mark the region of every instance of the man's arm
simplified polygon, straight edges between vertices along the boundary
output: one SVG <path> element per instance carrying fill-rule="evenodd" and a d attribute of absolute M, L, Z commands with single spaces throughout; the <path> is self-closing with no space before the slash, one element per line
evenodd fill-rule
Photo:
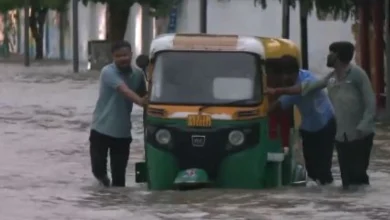
<path fill-rule="evenodd" d="M 301 94 L 302 89 L 300 84 L 289 87 L 283 87 L 273 88 L 269 88 L 269 90 L 268 90 L 270 94 L 274 94 L 291 95 L 296 95 Z"/>
<path fill-rule="evenodd" d="M 138 105 L 143 106 L 143 99 L 130 89 L 128 87 L 120 76 L 111 72 L 111 71 L 105 68 L 104 68 L 101 73 L 101 78 L 102 82 L 110 87 L 115 89 L 125 96 L 126 98 L 135 103 Z"/>
<path fill-rule="evenodd" d="M 373 122 L 374 122 L 376 113 L 376 97 L 369 79 L 366 73 L 362 70 L 361 71 L 357 76 L 359 77 L 357 80 L 358 87 L 360 91 L 360 94 L 362 94 L 362 98 L 364 106 L 364 112 L 363 117 L 359 123 L 357 127 L 357 130 L 364 132 L 370 130 Z"/>
<path fill-rule="evenodd" d="M 292 95 L 300 95 L 304 96 L 316 91 L 320 90 L 326 87 L 329 79 L 332 75 L 333 74 L 328 74 L 327 76 L 319 80 L 313 80 L 305 81 L 300 84 L 295 85 L 290 87 L 285 87 L 270 89 L 271 93 L 275 94 Z"/>
<path fill-rule="evenodd" d="M 274 111 L 278 109 L 282 109 L 284 110 L 296 104 L 297 104 L 301 97 L 300 95 L 283 95 L 276 101 L 271 104 L 268 110 L 269 113 Z"/>
<path fill-rule="evenodd" d="M 301 84 L 300 87 L 301 90 L 300 93 L 303 96 L 305 96 L 319 90 L 326 88 L 328 81 L 332 74 L 330 74 L 324 78 L 320 79 L 321 80 L 306 81 Z"/>

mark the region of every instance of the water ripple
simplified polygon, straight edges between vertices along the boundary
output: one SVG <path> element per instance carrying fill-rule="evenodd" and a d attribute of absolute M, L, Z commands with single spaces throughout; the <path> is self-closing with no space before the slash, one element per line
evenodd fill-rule
<path fill-rule="evenodd" d="M 134 141 L 132 145 L 127 176 L 129 188 L 103 188 L 96 183 L 91 174 L 88 147 L 88 131 L 94 104 L 96 97 L 91 98 L 91 94 L 97 94 L 96 76 L 70 76 L 65 74 L 49 75 L 37 72 L 32 74 L 18 74 L 10 79 L 0 77 L 0 91 L 11 91 L 3 94 L 0 104 L 0 198 L 0 210 L 1 220 L 68 220 L 109 220 L 210 219 L 229 219 L 278 220 L 282 219 L 299 220 L 331 219 L 348 220 L 387 219 L 390 214 L 390 174 L 389 163 L 390 151 L 389 144 L 390 138 L 388 125 L 379 126 L 370 168 L 372 187 L 349 193 L 341 193 L 338 187 L 327 189 L 285 188 L 259 191 L 247 190 L 217 190 L 207 189 L 184 192 L 171 191 L 161 192 L 148 192 L 144 184 L 134 184 L 134 162 L 143 159 L 144 155 L 142 144 L 143 135 L 142 120 L 142 111 L 135 107 L 133 117 L 133 129 Z M 339 173 L 336 157 L 334 163 L 334 171 L 338 186 L 340 185 Z M 24 92 L 22 97 L 18 91 Z"/>

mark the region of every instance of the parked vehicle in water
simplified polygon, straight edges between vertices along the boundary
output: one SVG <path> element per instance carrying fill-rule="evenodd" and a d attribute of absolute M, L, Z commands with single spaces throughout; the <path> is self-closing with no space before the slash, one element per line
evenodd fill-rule
<path fill-rule="evenodd" d="M 299 140 L 296 125 L 300 119 L 288 113 L 288 123 L 274 123 L 267 112 L 271 97 L 266 94 L 267 83 L 272 83 L 272 73 L 267 73 L 268 69 L 272 69 L 272 65 L 278 65 L 277 59 L 285 55 L 291 55 L 300 60 L 299 48 L 290 41 L 285 39 L 229 35 L 173 34 L 164 34 L 153 40 L 149 56 L 150 61 L 147 68 L 149 95 L 149 102 L 145 119 L 145 161 L 136 164 L 136 183 L 146 182 L 149 190 L 169 190 L 188 186 L 251 189 L 273 188 L 296 183 L 306 183 L 306 173 L 303 167 L 296 162 L 293 148 Z M 289 123 L 295 119 L 294 124 Z"/>

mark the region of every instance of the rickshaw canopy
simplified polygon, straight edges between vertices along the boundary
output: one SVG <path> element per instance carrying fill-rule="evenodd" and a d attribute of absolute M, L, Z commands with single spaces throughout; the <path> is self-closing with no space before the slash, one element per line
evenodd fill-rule
<path fill-rule="evenodd" d="M 264 45 L 259 38 L 255 37 L 248 36 L 230 35 L 213 35 L 191 34 L 163 34 L 154 39 L 151 44 L 150 53 L 150 58 L 153 59 L 158 52 L 165 51 L 176 51 L 174 50 L 183 51 L 229 51 L 246 52 L 255 54 L 259 55 L 261 59 L 265 59 L 265 49 Z"/>

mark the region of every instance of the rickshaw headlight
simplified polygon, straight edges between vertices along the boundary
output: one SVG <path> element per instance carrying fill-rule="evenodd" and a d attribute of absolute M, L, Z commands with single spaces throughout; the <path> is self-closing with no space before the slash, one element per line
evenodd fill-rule
<path fill-rule="evenodd" d="M 161 129 L 157 131 L 155 135 L 156 141 L 160 144 L 164 145 L 168 144 L 171 140 L 171 133 L 166 129 Z"/>
<path fill-rule="evenodd" d="M 228 136 L 229 143 L 234 146 L 238 146 L 244 143 L 245 137 L 244 133 L 242 131 L 236 130 L 234 130 L 230 132 Z"/>

